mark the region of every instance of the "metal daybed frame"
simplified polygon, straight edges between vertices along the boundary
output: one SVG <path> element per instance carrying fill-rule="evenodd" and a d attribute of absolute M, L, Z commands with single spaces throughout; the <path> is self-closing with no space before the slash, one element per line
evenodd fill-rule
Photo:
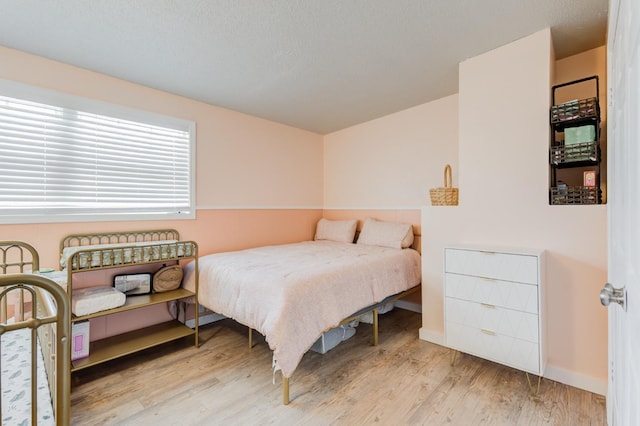
<path fill-rule="evenodd" d="M 0 241 L 0 335 L 20 329 L 30 329 L 31 364 L 31 402 L 31 424 L 37 424 L 37 389 L 38 385 L 37 368 L 38 357 L 43 356 L 56 425 L 69 425 L 70 418 L 70 311 L 65 290 L 61 286 L 45 277 L 33 274 L 39 270 L 39 256 L 35 248 L 27 243 L 19 241 Z M 11 322 L 8 317 L 9 308 L 8 301 L 10 295 L 17 298 L 17 308 Z M 45 299 L 50 296 L 55 302 L 55 308 L 49 309 Z M 38 340 L 39 338 L 43 352 L 39 353 Z M 50 346 L 45 340 L 55 339 Z M 29 308 L 31 315 L 24 315 Z M 0 403 L 0 416 L 3 408 Z"/>

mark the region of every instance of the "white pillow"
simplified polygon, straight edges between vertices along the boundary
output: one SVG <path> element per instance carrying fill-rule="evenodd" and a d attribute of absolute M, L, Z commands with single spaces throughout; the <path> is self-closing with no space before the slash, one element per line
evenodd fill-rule
<path fill-rule="evenodd" d="M 340 221 L 334 220 L 330 220 L 322 218 L 318 222 L 316 231 L 315 240 L 327 240 L 340 242 L 353 243 L 357 225 L 357 219 Z"/>
<path fill-rule="evenodd" d="M 357 241 L 358 244 L 380 246 L 394 248 L 407 248 L 412 245 L 414 238 L 413 230 L 411 224 L 392 222 L 382 222 L 368 217 L 365 221 Z"/>

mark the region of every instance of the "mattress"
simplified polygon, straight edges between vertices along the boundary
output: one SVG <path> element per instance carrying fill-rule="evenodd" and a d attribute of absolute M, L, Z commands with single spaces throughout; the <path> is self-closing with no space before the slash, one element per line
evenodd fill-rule
<path fill-rule="evenodd" d="M 271 246 L 204 256 L 199 259 L 199 302 L 210 310 L 229 317 L 262 333 L 273 352 L 274 363 L 288 378 L 293 373 L 303 355 L 324 332 L 338 326 L 343 319 L 364 308 L 381 302 L 389 296 L 397 294 L 416 286 L 421 283 L 421 258 L 415 250 L 362 245 L 329 241 L 310 241 L 294 244 Z M 195 286 L 193 262 L 185 266 L 184 287 L 193 291 Z"/>
<path fill-rule="evenodd" d="M 73 290 L 72 301 L 72 313 L 78 316 L 88 315 L 93 313 L 118 307 L 124 305 L 126 301 L 126 295 L 112 287 L 108 286 L 97 286 Z"/>
<path fill-rule="evenodd" d="M 7 332 L 0 336 L 0 375 L 2 394 L 2 425 L 31 425 L 31 340 L 30 329 L 23 328 L 18 330 Z M 37 349 L 37 413 L 38 425 L 55 425 L 52 403 L 40 345 L 38 342 Z"/>

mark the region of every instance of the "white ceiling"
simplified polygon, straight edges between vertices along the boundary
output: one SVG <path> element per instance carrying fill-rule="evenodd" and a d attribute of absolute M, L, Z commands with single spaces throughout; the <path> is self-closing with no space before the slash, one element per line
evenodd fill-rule
<path fill-rule="evenodd" d="M 459 62 L 548 27 L 552 29 L 557 58 L 564 57 L 605 44 L 607 0 L 58 0 L 0 0 L 0 45 L 20 50 L 230 109 L 324 134 L 452 94 L 457 92 Z"/>

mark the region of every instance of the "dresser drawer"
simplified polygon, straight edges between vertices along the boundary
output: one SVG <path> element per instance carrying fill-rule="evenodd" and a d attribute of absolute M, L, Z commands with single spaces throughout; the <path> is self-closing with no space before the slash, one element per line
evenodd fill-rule
<path fill-rule="evenodd" d="M 456 273 L 461 274 L 537 285 L 539 281 L 538 272 L 538 260 L 537 256 L 521 254 L 501 253 L 488 251 L 457 249 L 447 248 L 445 251 L 445 272 Z"/>
<path fill-rule="evenodd" d="M 534 314 L 538 314 L 538 287 L 534 285 L 511 282 L 450 273 L 445 273 L 445 293 L 446 297 L 452 297 L 514 310 L 528 312 Z"/>
<path fill-rule="evenodd" d="M 476 328 L 454 323 L 446 323 L 447 345 L 455 349 L 496 362 L 500 363 L 538 375 L 541 375 L 539 348 L 539 344 L 507 336 L 488 333 Z"/>
<path fill-rule="evenodd" d="M 445 298 L 446 324 L 453 323 L 486 331 L 493 334 L 497 334 L 516 338 L 538 344 L 539 336 L 538 316 L 535 314 L 507 309 L 453 298 Z"/>

